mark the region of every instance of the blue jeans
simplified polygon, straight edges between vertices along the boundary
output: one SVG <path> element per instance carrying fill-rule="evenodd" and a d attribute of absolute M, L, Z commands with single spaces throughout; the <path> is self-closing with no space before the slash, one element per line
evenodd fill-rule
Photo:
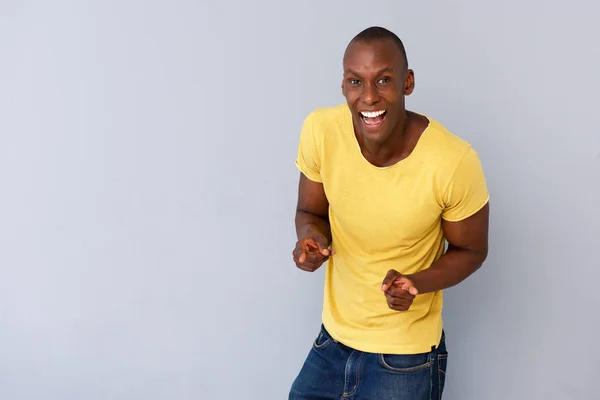
<path fill-rule="evenodd" d="M 443 334 L 440 344 L 429 353 L 411 355 L 395 355 L 367 353 L 352 349 L 334 340 L 322 325 L 321 330 L 316 338 L 300 372 L 292 385 L 289 395 L 289 400 L 349 400 L 359 399 L 382 400 L 441 400 L 444 386 L 448 354 L 445 343 L 445 334 Z"/>

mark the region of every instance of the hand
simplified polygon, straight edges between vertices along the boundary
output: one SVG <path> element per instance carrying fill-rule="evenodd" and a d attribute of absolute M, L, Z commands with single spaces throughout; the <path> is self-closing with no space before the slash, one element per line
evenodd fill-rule
<path fill-rule="evenodd" d="M 395 270 L 389 270 L 383 281 L 381 289 L 384 291 L 389 308 L 398 311 L 405 311 L 409 309 L 412 304 L 415 297 L 418 293 L 418 291 L 413 282 L 407 277 Z"/>
<path fill-rule="evenodd" d="M 292 254 L 297 267 L 304 271 L 313 272 L 321 266 L 329 257 L 335 253 L 334 250 L 329 249 L 328 246 L 327 239 L 321 233 L 314 233 L 298 241 Z"/>

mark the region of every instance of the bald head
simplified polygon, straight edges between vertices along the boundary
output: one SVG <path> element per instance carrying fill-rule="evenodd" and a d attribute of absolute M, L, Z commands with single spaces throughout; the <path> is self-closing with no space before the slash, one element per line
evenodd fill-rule
<path fill-rule="evenodd" d="M 383 40 L 391 40 L 396 46 L 400 52 L 401 57 L 404 63 L 404 67 L 408 69 L 408 62 L 406 53 L 405 48 L 402 41 L 397 35 L 390 31 L 382 27 L 374 26 L 366 29 L 357 34 L 350 42 L 347 47 L 344 55 L 344 59 L 353 43 L 369 43 L 374 41 Z"/>

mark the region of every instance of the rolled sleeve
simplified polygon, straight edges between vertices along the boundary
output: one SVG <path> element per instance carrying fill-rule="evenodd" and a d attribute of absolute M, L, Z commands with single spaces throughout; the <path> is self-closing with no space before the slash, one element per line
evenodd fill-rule
<path fill-rule="evenodd" d="M 463 220 L 473 215 L 483 208 L 489 201 L 490 196 L 481 162 L 477 153 L 473 148 L 469 148 L 461 160 L 446 190 L 444 198 L 444 208 L 442 212 L 442 218 L 448 221 L 455 222 Z"/>

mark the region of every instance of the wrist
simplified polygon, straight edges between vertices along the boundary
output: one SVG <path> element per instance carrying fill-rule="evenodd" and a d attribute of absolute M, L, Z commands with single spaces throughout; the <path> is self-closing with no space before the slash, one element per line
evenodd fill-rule
<path fill-rule="evenodd" d="M 325 237 L 328 243 L 330 242 L 330 237 L 329 230 L 324 227 L 317 224 L 306 224 L 300 232 L 300 234 L 298 237 L 298 241 L 308 237 L 317 236 L 321 236 Z"/>
<path fill-rule="evenodd" d="M 417 273 L 405 275 L 403 276 L 405 277 L 411 281 L 413 285 L 417 290 L 419 294 L 421 294 L 425 293 L 423 285 L 422 278 L 419 274 L 418 271 Z"/>

